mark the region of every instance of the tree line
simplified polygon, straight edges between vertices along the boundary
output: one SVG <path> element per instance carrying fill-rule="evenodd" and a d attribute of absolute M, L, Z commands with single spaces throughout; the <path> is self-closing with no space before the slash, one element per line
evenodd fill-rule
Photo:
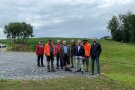
<path fill-rule="evenodd" d="M 33 37 L 33 27 L 31 25 L 24 22 L 14 22 L 12 23 L 7 24 L 9 25 L 5 25 L 4 29 L 4 33 L 5 33 L 8 39 L 10 39 L 15 43 L 25 43 L 26 41 L 29 37 Z"/>
<path fill-rule="evenodd" d="M 134 14 L 130 12 L 129 12 L 125 14 L 120 14 L 117 16 L 113 16 L 109 22 L 108 21 L 108 26 L 107 27 L 110 32 L 111 32 L 112 38 L 113 40 L 126 43 L 131 42 L 131 43 L 135 43 L 135 14 Z"/>

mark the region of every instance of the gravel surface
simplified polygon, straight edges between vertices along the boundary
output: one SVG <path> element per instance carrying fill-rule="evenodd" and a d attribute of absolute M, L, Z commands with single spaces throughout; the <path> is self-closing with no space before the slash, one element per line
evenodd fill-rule
<path fill-rule="evenodd" d="M 90 73 L 85 73 L 85 71 L 83 75 L 80 73 L 75 73 L 74 70 L 75 72 L 74 68 L 72 72 L 67 72 L 63 70 L 59 69 L 61 70 L 56 70 L 56 72 L 47 72 L 46 60 L 44 56 L 44 63 L 45 67 L 37 67 L 37 64 L 36 57 L 35 53 L 27 52 L 5 52 L 1 51 L 0 54 L 0 79 L 21 79 L 26 80 L 31 79 L 29 80 L 38 79 L 46 79 L 51 78 L 68 77 L 73 77 L 80 76 L 89 77 L 93 77 L 95 76 L 91 76 Z M 54 63 L 57 63 L 56 62 L 56 58 L 55 61 Z M 56 65 L 54 64 L 55 66 L 56 68 Z"/>

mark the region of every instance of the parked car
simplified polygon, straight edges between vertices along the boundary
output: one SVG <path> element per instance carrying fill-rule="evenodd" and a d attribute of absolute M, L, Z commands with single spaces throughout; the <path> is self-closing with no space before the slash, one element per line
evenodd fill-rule
<path fill-rule="evenodd" d="M 0 48 L 6 48 L 6 45 L 4 44 L 0 44 Z"/>

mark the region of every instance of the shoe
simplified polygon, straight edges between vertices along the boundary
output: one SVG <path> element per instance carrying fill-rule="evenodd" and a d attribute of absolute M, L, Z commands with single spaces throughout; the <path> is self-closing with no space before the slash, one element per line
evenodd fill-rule
<path fill-rule="evenodd" d="M 94 73 L 90 74 L 93 75 L 94 75 Z"/>
<path fill-rule="evenodd" d="M 82 69 L 79 69 L 79 73 L 81 70 Z"/>
<path fill-rule="evenodd" d="M 59 67 L 55 68 L 58 69 L 59 69 Z"/>
<path fill-rule="evenodd" d="M 73 64 L 71 67 L 72 68 L 74 68 Z"/>
<path fill-rule="evenodd" d="M 75 72 L 80 72 L 82 70 L 80 69 Z"/>
<path fill-rule="evenodd" d="M 45 67 L 43 64 L 42 67 Z"/>
<path fill-rule="evenodd" d="M 50 70 L 47 71 L 50 72 Z"/>

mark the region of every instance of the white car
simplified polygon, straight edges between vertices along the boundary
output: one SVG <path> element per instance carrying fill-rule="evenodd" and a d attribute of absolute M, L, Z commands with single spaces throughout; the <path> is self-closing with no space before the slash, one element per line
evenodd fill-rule
<path fill-rule="evenodd" d="M 5 48 L 7 46 L 4 44 L 0 44 L 0 48 Z"/>

